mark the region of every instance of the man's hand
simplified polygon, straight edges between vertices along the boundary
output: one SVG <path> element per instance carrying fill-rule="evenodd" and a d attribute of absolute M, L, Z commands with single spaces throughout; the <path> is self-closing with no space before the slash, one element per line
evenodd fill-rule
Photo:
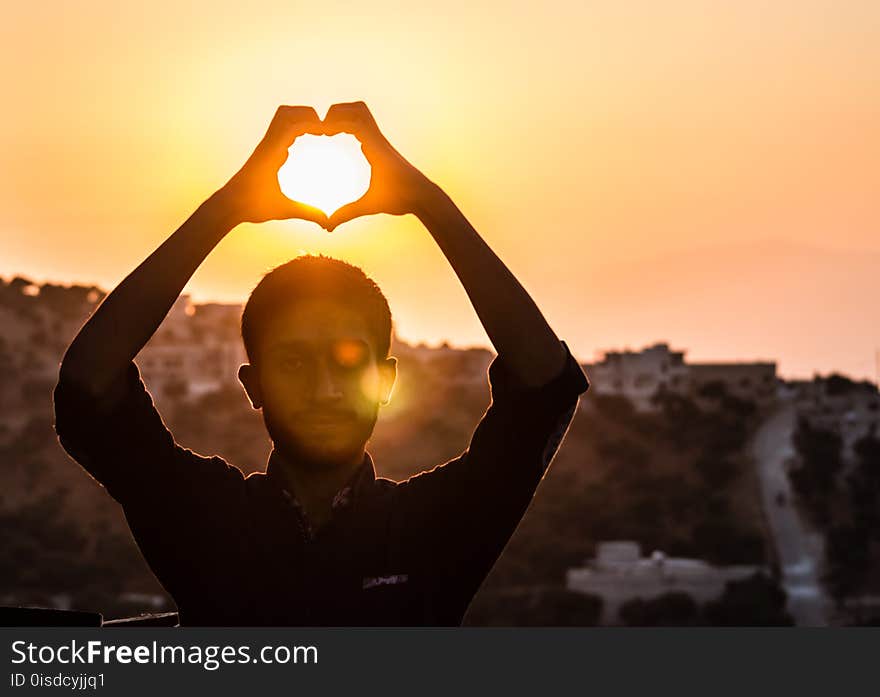
<path fill-rule="evenodd" d="M 327 215 L 316 208 L 290 199 L 283 194 L 278 183 L 278 171 L 287 159 L 288 150 L 296 138 L 305 134 L 321 135 L 324 131 L 320 120 L 313 107 L 280 105 L 264 137 L 245 164 L 217 194 L 235 222 L 264 222 L 270 220 L 297 218 L 315 222 L 323 227 L 327 227 Z"/>
<path fill-rule="evenodd" d="M 367 106 L 362 101 L 348 104 L 335 104 L 329 109 L 322 125 L 324 134 L 351 133 L 362 143 L 362 150 L 372 169 L 370 188 L 360 199 L 344 206 L 331 215 L 326 228 L 331 231 L 337 226 L 356 217 L 381 213 L 396 215 L 414 213 L 428 229 L 460 280 L 492 343 L 510 370 L 527 386 L 534 387 L 545 384 L 562 372 L 567 352 L 527 292 L 504 264 L 485 242 L 447 195 L 395 150 L 381 132 Z"/>
<path fill-rule="evenodd" d="M 331 215 L 325 228 L 331 232 L 335 227 L 356 217 L 381 213 L 396 215 L 415 213 L 424 194 L 432 185 L 430 181 L 393 148 L 380 131 L 365 102 L 334 104 L 328 111 L 323 123 L 323 133 L 328 136 L 343 132 L 353 134 L 361 143 L 363 152 L 372 169 L 370 186 L 367 192 L 359 199 L 343 206 Z"/>

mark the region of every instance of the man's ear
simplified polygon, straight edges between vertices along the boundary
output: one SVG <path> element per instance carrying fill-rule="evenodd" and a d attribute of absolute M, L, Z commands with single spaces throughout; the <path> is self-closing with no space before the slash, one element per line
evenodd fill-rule
<path fill-rule="evenodd" d="M 390 401 L 392 392 L 396 381 L 397 373 L 397 359 L 393 357 L 389 357 L 379 362 L 380 382 L 380 403 L 382 406 L 387 405 Z"/>
<path fill-rule="evenodd" d="M 249 364 L 243 364 L 239 367 L 238 374 L 239 380 L 243 386 L 254 409 L 260 409 L 262 406 L 262 400 L 259 381 L 254 367 Z"/>

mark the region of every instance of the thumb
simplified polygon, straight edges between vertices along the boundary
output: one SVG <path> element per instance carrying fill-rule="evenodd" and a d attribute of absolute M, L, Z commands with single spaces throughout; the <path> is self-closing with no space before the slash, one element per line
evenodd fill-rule
<path fill-rule="evenodd" d="M 290 201 L 286 208 L 285 213 L 287 218 L 295 218 L 314 222 L 322 227 L 326 227 L 328 223 L 328 218 L 324 211 L 309 205 L 295 201 Z"/>
<path fill-rule="evenodd" d="M 350 203 L 344 205 L 331 214 L 328 219 L 326 228 L 330 233 L 339 225 L 366 214 L 368 214 L 364 204 L 364 198 L 362 198 Z"/>

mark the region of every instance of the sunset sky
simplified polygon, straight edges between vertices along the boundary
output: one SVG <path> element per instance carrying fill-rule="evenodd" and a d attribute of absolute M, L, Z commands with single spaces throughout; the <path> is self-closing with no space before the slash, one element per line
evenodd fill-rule
<path fill-rule="evenodd" d="M 880 7 L 878 1 L 682 2 L 448 2 L 437 3 L 170 2 L 6 3 L 0 17 L 2 111 L 0 117 L 0 275 L 114 286 L 238 169 L 263 134 L 278 104 L 310 104 L 322 115 L 333 102 L 364 99 L 394 147 L 447 191 L 532 294 L 557 332 L 583 361 L 601 351 L 667 341 L 694 360 L 776 360 L 787 378 L 837 370 L 873 379 L 880 332 Z M 360 264 L 386 291 L 402 338 L 465 345 L 489 345 L 461 287 L 432 240 L 416 219 L 381 216 L 349 222 L 330 235 L 313 224 L 290 221 L 238 227 L 210 256 L 187 289 L 199 300 L 243 300 L 264 271 L 302 252 L 322 252 Z"/>

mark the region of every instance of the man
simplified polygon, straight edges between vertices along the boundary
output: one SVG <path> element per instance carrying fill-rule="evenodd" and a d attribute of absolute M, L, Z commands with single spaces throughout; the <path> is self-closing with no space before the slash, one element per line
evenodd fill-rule
<path fill-rule="evenodd" d="M 178 606 L 181 625 L 459 625 L 471 600 L 517 526 L 564 435 L 587 380 L 565 345 L 556 337 L 527 293 L 445 194 L 399 154 L 382 135 L 364 103 L 332 105 L 323 122 L 311 107 L 280 107 L 265 136 L 241 170 L 108 295 L 74 339 L 63 360 L 55 393 L 56 429 L 64 448 L 119 501 L 142 554 Z M 202 457 L 176 444 L 153 406 L 133 359 L 153 334 L 192 274 L 213 248 L 237 223 L 292 218 L 314 221 L 330 231 L 354 217 L 379 213 L 417 215 L 441 248 L 464 287 L 498 354 L 489 369 L 493 399 L 462 456 L 401 483 L 377 477 L 366 447 L 381 404 L 388 402 L 396 375 L 396 361 L 388 356 L 392 320 L 382 293 L 358 268 L 322 257 L 300 257 L 268 274 L 252 293 L 241 320 L 248 361 L 238 373 L 254 409 L 260 409 L 274 446 L 266 472 L 245 476 L 219 457 Z M 367 194 L 330 215 L 284 197 L 276 175 L 298 135 L 354 133 L 373 169 Z"/>

